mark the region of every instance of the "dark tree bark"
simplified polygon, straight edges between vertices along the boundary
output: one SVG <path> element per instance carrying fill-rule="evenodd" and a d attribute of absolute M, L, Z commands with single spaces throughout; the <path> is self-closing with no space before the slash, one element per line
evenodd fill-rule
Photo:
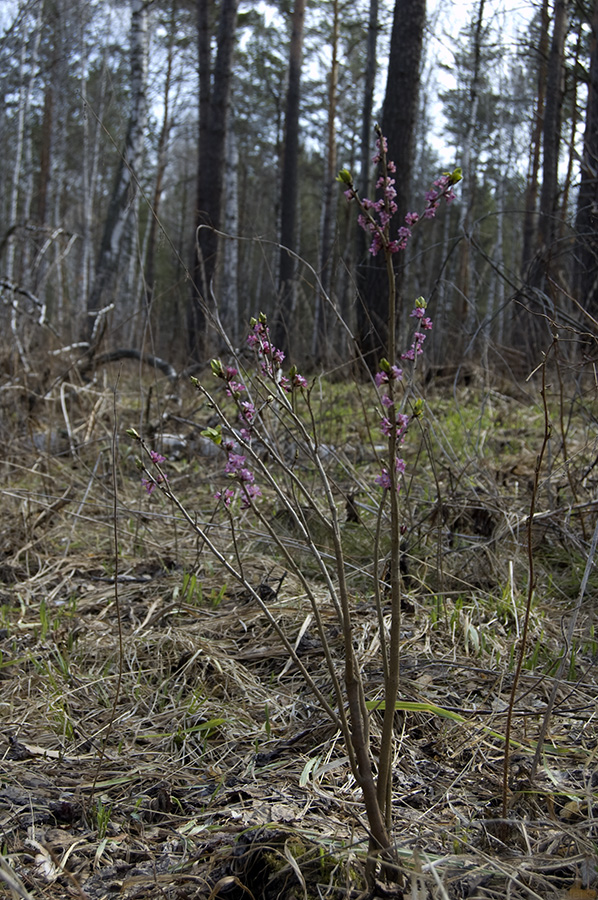
<path fill-rule="evenodd" d="M 523 231 L 522 267 L 522 275 L 526 273 L 534 254 L 537 226 L 537 208 L 540 162 L 546 91 L 547 63 L 549 47 L 549 20 L 548 0 L 543 0 L 541 10 L 539 43 L 537 48 L 538 58 L 538 70 L 536 100 L 536 107 L 532 129 L 531 140 L 531 152 L 525 198 L 525 205 Z"/>
<path fill-rule="evenodd" d="M 289 52 L 289 66 L 285 121 L 285 132 L 282 169 L 280 242 L 282 246 L 279 265 L 278 292 L 278 300 L 273 330 L 275 344 L 287 354 L 289 349 L 289 337 L 292 332 L 295 303 L 295 260 L 284 248 L 296 251 L 296 230 L 298 187 L 299 119 L 304 24 L 306 0 L 295 0 L 292 21 L 292 28 Z"/>
<path fill-rule="evenodd" d="M 560 144 L 563 95 L 563 69 L 564 51 L 568 14 L 568 0 L 556 0 L 554 10 L 554 23 L 548 63 L 543 138 L 543 164 L 538 235 L 540 255 L 547 261 L 557 229 L 556 217 L 558 198 L 558 167 Z"/>
<path fill-rule="evenodd" d="M 473 301 L 470 295 L 470 286 L 472 265 L 470 240 L 469 235 L 476 194 L 477 168 L 477 154 L 475 150 L 475 136 L 479 120 L 480 88 L 485 0 L 478 0 L 477 13 L 473 35 L 473 69 L 468 93 L 469 109 L 467 128 L 462 150 L 463 181 L 461 187 L 461 199 L 458 232 L 462 238 L 459 248 L 459 261 L 457 279 L 457 296 L 456 321 L 461 327 L 456 337 L 458 345 L 463 344 L 463 331 L 471 333 L 474 317 Z M 459 355 L 461 347 L 456 347 Z"/>
<path fill-rule="evenodd" d="M 391 227 L 398 228 L 402 223 L 409 206 L 414 157 L 415 128 L 418 109 L 421 58 L 426 9 L 426 0 L 396 0 L 391 40 L 388 75 L 381 125 L 383 133 L 388 139 L 388 158 L 396 163 L 397 212 Z M 385 354 L 388 341 L 387 327 L 388 311 L 388 285 L 384 260 L 376 257 L 370 260 L 364 271 L 364 280 L 360 284 L 362 296 L 358 312 L 358 330 L 361 349 L 371 367 L 375 367 L 379 358 Z M 397 253 L 395 268 L 397 287 L 397 327 L 401 316 L 402 261 Z"/>
<path fill-rule="evenodd" d="M 193 268 L 193 290 L 188 311 L 188 338 L 191 358 L 203 362 L 208 354 L 210 342 L 209 328 L 212 317 L 212 284 L 216 272 L 218 249 L 218 235 L 214 232 L 221 228 L 225 167 L 225 147 L 232 67 L 237 19 L 238 0 L 222 0 L 218 27 L 216 60 L 212 74 L 210 17 L 212 6 L 211 0 L 197 0 L 200 92 L 199 93 L 199 156 L 197 188 L 196 222 L 198 227 Z"/>
<path fill-rule="evenodd" d="M 595 319 L 598 314 L 598 0 L 594 1 L 592 23 L 590 68 L 581 175 L 576 222 L 577 237 L 575 252 L 575 288 L 578 300 Z"/>
<path fill-rule="evenodd" d="M 564 90 L 564 54 L 568 15 L 568 0 L 555 0 L 552 32 L 547 67 L 545 107 L 542 136 L 543 160 L 535 255 L 530 264 L 524 301 L 514 306 L 512 325 L 512 345 L 529 357 L 535 354 L 546 338 L 547 317 L 553 318 L 556 298 L 553 279 L 549 277 L 554 269 L 554 259 L 559 229 L 559 191 L 558 168 L 561 139 L 562 109 Z"/>
<path fill-rule="evenodd" d="M 378 31 L 378 15 L 379 5 L 378 0 L 370 0 L 367 39 L 363 103 L 362 109 L 359 159 L 360 163 L 360 171 L 358 184 L 360 197 L 369 197 L 372 179 L 372 164 L 371 160 L 373 143 L 372 120 L 373 100 L 377 62 L 376 55 Z M 357 267 L 356 276 L 361 295 L 366 285 L 365 276 L 368 259 L 368 247 L 366 234 L 355 221 L 355 256 Z M 364 304 L 364 297 L 359 296 L 357 310 L 357 326 L 361 341 L 361 349 L 367 352 L 367 347 L 363 340 L 369 329 L 369 321 Z"/>

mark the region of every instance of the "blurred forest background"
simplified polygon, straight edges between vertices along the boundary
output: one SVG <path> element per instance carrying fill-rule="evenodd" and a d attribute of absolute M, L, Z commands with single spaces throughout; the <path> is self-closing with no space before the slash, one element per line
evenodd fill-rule
<path fill-rule="evenodd" d="M 217 317 L 235 345 L 241 342 L 248 318 L 263 309 L 274 323 L 278 342 L 304 367 L 333 369 L 353 355 L 332 307 L 342 315 L 368 355 L 383 348 L 383 302 L 374 264 L 335 176 L 346 165 L 365 196 L 373 195 L 373 123 L 378 120 L 389 137 L 389 156 L 397 160 L 398 228 L 406 210 L 423 210 L 425 193 L 439 173 L 461 165 L 464 176 L 455 202 L 418 230 L 396 267 L 405 316 L 418 295 L 426 296 L 436 326 L 426 361 L 433 371 L 444 371 L 466 359 L 492 370 L 528 371 L 531 355 L 545 347 L 555 326 L 576 335 L 568 346 L 572 356 L 587 353 L 582 334 L 595 331 L 598 314 L 598 49 L 598 1 L 534 0 L 514 8 L 496 0 L 426 10 L 425 0 L 276 0 L 258 3 L 241 0 L 2 0 L 0 11 L 0 288 L 4 370 L 33 369 L 39 348 L 61 354 L 67 347 L 87 358 L 124 349 L 161 357 L 180 370 L 218 350 Z M 240 238 L 226 240 L 201 224 Z M 279 247 L 291 248 L 307 267 Z"/>

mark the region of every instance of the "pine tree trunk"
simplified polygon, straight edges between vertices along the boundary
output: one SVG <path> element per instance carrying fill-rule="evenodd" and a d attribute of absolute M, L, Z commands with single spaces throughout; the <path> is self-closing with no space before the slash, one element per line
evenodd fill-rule
<path fill-rule="evenodd" d="M 295 0 L 292 21 L 292 28 L 289 53 L 289 67 L 285 122 L 285 133 L 282 170 L 280 227 L 280 241 L 282 248 L 280 253 L 277 308 L 273 328 L 275 344 L 287 354 L 290 343 L 289 338 L 293 331 L 296 296 L 295 274 L 296 268 L 295 259 L 287 253 L 285 248 L 296 251 L 298 183 L 299 129 L 299 115 L 305 8 L 306 0 Z"/>
<path fill-rule="evenodd" d="M 409 206 L 413 167 L 416 123 L 419 105 L 420 67 L 426 11 L 426 0 L 396 0 L 391 39 L 388 75 L 381 125 L 388 142 L 388 158 L 396 163 L 397 173 L 396 183 L 398 211 L 391 225 L 395 230 L 402 225 Z M 361 350 L 372 368 L 376 367 L 378 359 L 387 353 L 388 287 L 385 262 L 377 257 L 371 259 L 364 272 L 364 280 L 359 282 L 363 296 L 358 309 L 358 327 Z M 396 254 L 395 267 L 397 287 L 397 319 L 394 325 L 396 332 L 402 309 L 402 261 Z"/>
<path fill-rule="evenodd" d="M 188 338 L 191 357 L 198 361 L 204 361 L 208 355 L 212 338 L 209 330 L 214 323 L 212 292 L 217 263 L 218 237 L 214 230 L 220 230 L 223 202 L 226 132 L 237 17 L 238 0 L 222 0 L 217 39 L 217 51 L 212 79 L 209 16 L 212 0 L 197 0 L 200 92 L 199 97 L 199 157 L 196 216 L 197 230 L 193 270 L 193 290 L 188 309 Z"/>
<path fill-rule="evenodd" d="M 540 213 L 538 234 L 540 251 L 546 263 L 551 252 L 553 240 L 557 231 L 558 167 L 561 138 L 561 124 L 563 96 L 563 70 L 565 37 L 567 32 L 568 0 L 555 0 L 553 32 L 548 62 L 546 99 L 543 134 L 543 159 L 542 182 L 540 197 Z"/>
<path fill-rule="evenodd" d="M 474 297 L 470 290 L 472 261 L 469 232 L 476 194 L 477 164 L 474 154 L 474 139 L 478 124 L 478 115 L 481 68 L 481 56 L 485 0 L 479 0 L 474 36 L 474 65 L 469 93 L 469 119 L 462 152 L 463 181 L 461 183 L 461 196 L 458 232 L 461 239 L 459 250 L 459 267 L 457 279 L 457 306 L 455 319 L 458 327 L 462 329 L 457 338 L 458 348 L 463 346 L 463 329 L 466 335 L 471 333 L 475 319 Z"/>
<path fill-rule="evenodd" d="M 531 152 L 525 198 L 521 270 L 523 276 L 525 276 L 535 251 L 536 244 L 538 187 L 546 91 L 547 63 L 549 44 L 549 21 L 548 0 L 543 0 L 541 11 L 541 27 L 540 38 L 537 51 L 538 59 L 538 73 L 536 107 L 532 129 L 531 140 Z"/>
<path fill-rule="evenodd" d="M 575 249 L 574 272 L 574 281 L 577 298 L 594 318 L 598 317 L 598 0 L 594 0 L 592 23 L 590 69 L 581 172 L 581 180 L 578 198 L 576 225 L 577 236 Z"/>

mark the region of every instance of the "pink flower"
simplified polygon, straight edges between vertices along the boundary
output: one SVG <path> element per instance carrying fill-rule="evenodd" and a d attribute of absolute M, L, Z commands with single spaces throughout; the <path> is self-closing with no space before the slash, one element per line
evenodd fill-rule
<path fill-rule="evenodd" d="M 229 508 L 234 497 L 235 493 L 233 489 L 228 488 L 223 491 L 216 492 L 214 496 L 216 500 L 222 500 L 226 508 Z"/>
<path fill-rule="evenodd" d="M 382 487 L 385 491 L 391 488 L 391 483 L 390 476 L 386 468 L 383 468 L 380 475 L 375 478 L 375 483 Z"/>
<path fill-rule="evenodd" d="M 162 455 L 156 452 L 157 451 L 150 450 L 149 454 L 152 462 L 156 464 L 161 464 L 165 462 L 166 458 Z"/>
<path fill-rule="evenodd" d="M 141 482 L 146 491 L 150 497 L 154 491 L 156 487 L 156 483 L 153 481 L 145 477 L 141 477 Z"/>
<path fill-rule="evenodd" d="M 385 491 L 391 489 L 391 480 L 387 468 L 382 468 L 381 473 L 375 479 L 375 483 L 382 487 Z M 398 475 L 404 474 L 406 466 L 403 459 L 397 458 L 395 461 L 395 469 Z M 400 483 L 397 482 L 397 494 L 400 490 Z"/>
<path fill-rule="evenodd" d="M 228 386 L 226 390 L 227 395 L 231 397 L 237 395 L 241 392 L 245 390 L 245 387 L 242 383 L 233 381 L 232 380 L 228 382 Z"/>
<path fill-rule="evenodd" d="M 250 401 L 243 401 L 241 404 L 241 409 L 240 414 L 241 418 L 245 420 L 249 425 L 254 421 L 256 414 L 256 410 L 254 404 Z"/>
<path fill-rule="evenodd" d="M 239 454 L 232 453 L 229 453 L 225 469 L 225 473 L 236 475 L 246 462 L 246 456 Z"/>
<path fill-rule="evenodd" d="M 243 484 L 243 493 L 241 505 L 241 509 L 247 509 L 251 507 L 251 501 L 262 496 L 259 486 L 252 484 Z"/>

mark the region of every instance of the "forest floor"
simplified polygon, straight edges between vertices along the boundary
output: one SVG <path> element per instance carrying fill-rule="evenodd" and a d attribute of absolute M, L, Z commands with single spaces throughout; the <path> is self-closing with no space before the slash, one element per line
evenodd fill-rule
<path fill-rule="evenodd" d="M 216 506 L 213 493 L 224 483 L 222 458 L 199 434 L 210 422 L 210 409 L 190 386 L 146 381 L 132 368 L 104 370 L 94 383 L 1 386 L 0 646 L 1 820 L 0 896 L 48 898 L 294 898 L 362 896 L 368 835 L 362 802 L 339 735 L 307 688 L 282 642 L 250 594 L 229 580 L 162 492 L 145 492 L 127 427 L 142 431 L 165 457 L 170 487 L 213 534 L 223 553 L 232 554 L 230 528 Z M 402 871 L 397 885 L 378 884 L 373 896 L 423 898 L 563 898 L 593 900 L 598 897 L 598 842 L 596 570 L 579 600 L 598 509 L 597 401 L 578 386 L 547 396 L 553 431 L 543 460 L 532 530 L 527 528 L 536 462 L 546 427 L 537 382 L 521 387 L 430 388 L 424 427 L 410 438 L 402 509 L 405 520 L 402 674 L 393 779 L 393 834 Z M 343 483 L 355 511 L 343 526 L 354 601 L 355 641 L 372 695 L 380 684 L 371 528 L 379 500 L 375 452 L 352 387 L 318 384 L 313 401 L 333 467 L 341 464 L 339 508 L 344 509 Z M 322 649 L 301 589 L 247 511 L 240 513 L 236 531 L 246 573 L 319 685 L 328 684 Z M 505 725 L 528 596 L 530 540 L 535 579 L 522 673 L 516 692 L 508 776 L 508 821 L 502 818 Z M 338 625 L 324 585 L 312 575 L 335 661 L 343 655 Z M 537 769 L 532 772 L 536 740 L 552 692 L 555 703 Z M 282 516 L 279 527 L 297 555 L 303 552 Z M 561 654 L 568 658 L 562 678 L 554 677 Z M 565 638 L 572 614 L 577 616 L 571 641 Z M 372 713 L 372 741 L 378 739 L 377 713 Z"/>

